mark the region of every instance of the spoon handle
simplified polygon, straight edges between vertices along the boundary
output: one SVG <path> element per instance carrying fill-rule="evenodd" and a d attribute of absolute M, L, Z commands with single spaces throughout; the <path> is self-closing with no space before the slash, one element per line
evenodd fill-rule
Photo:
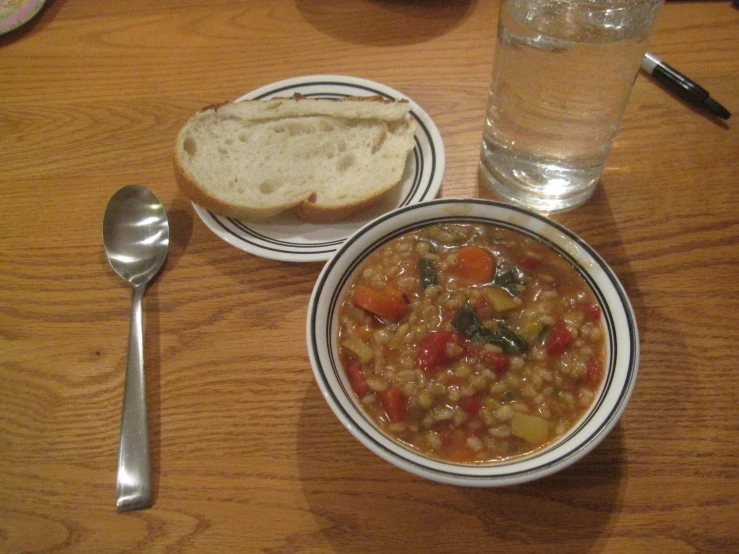
<path fill-rule="evenodd" d="M 120 439 L 117 480 L 116 503 L 118 511 L 127 511 L 150 507 L 152 503 L 151 473 L 143 355 L 143 335 L 142 302 L 146 284 L 133 286 L 127 366 L 126 370 Z"/>

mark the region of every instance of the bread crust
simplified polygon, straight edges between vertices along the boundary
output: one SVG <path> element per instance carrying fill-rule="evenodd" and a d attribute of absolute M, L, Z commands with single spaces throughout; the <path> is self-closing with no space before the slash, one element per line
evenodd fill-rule
<path fill-rule="evenodd" d="M 329 223 L 342 220 L 364 210 L 380 201 L 403 178 L 391 183 L 387 183 L 367 196 L 359 200 L 339 205 L 322 205 L 314 202 L 315 193 L 309 192 L 302 198 L 293 199 L 280 205 L 261 207 L 242 205 L 223 201 L 209 193 L 207 189 L 200 185 L 197 178 L 186 169 L 187 163 L 180 157 L 186 155 L 182 146 L 182 135 L 194 120 L 209 111 L 217 111 L 223 108 L 227 109 L 234 102 L 225 102 L 204 107 L 190 116 L 178 135 L 173 161 L 175 179 L 179 189 L 184 196 L 205 209 L 223 216 L 246 220 L 261 220 L 269 218 L 291 209 L 302 220 L 313 223 Z M 329 101 L 338 103 L 351 102 L 393 104 L 405 104 L 407 109 L 408 100 L 391 101 L 379 96 L 351 97 Z M 312 102 L 309 98 L 297 94 L 291 99 L 296 102 Z M 241 102 L 266 102 L 261 100 L 247 100 Z M 289 98 L 273 98 L 279 101 L 292 100 Z M 279 108 L 280 102 L 274 104 Z"/>
<path fill-rule="evenodd" d="M 310 201 L 310 199 L 304 201 L 295 207 L 295 212 L 298 217 L 303 220 L 312 223 L 331 223 L 343 220 L 374 205 L 382 199 L 397 183 L 395 183 L 384 190 L 370 197 L 366 198 L 361 201 L 337 207 L 328 207 L 319 205 Z"/>
<path fill-rule="evenodd" d="M 228 204 L 209 194 L 199 186 L 197 180 L 190 176 L 186 170 L 182 168 L 177 153 L 174 154 L 173 164 L 176 183 L 181 193 L 187 198 L 205 209 L 222 216 L 240 219 L 257 221 L 269 218 L 295 207 L 294 203 L 286 204 L 272 208 L 258 208 Z"/>

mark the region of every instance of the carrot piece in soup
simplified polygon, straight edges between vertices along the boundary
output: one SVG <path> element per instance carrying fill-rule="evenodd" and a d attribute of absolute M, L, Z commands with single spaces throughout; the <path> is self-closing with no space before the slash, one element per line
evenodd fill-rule
<path fill-rule="evenodd" d="M 371 390 L 363 373 L 361 365 L 357 363 L 349 363 L 346 369 L 350 384 L 354 392 L 361 397 L 369 393 Z"/>
<path fill-rule="evenodd" d="M 397 287 L 393 285 L 387 285 L 383 287 L 382 293 L 389 298 L 401 302 L 406 303 L 403 292 Z"/>
<path fill-rule="evenodd" d="M 504 353 L 490 352 L 486 352 L 483 357 L 483 361 L 490 365 L 495 372 L 499 375 L 505 373 L 508 369 L 510 365 L 510 357 Z"/>
<path fill-rule="evenodd" d="M 457 355 L 462 353 L 463 338 L 459 333 L 453 332 L 429 332 L 420 341 L 416 351 L 416 364 L 422 371 L 428 371 L 441 368 L 450 362 L 454 357 L 455 350 L 458 350 Z"/>
<path fill-rule="evenodd" d="M 476 246 L 466 246 L 459 249 L 456 253 L 457 262 L 452 269 L 453 273 L 462 281 L 470 285 L 489 283 L 493 279 L 494 261 L 491 255 L 485 250 Z"/>
<path fill-rule="evenodd" d="M 482 347 L 478 345 L 470 343 L 466 343 L 464 346 L 465 355 L 466 354 L 482 362 L 499 375 L 504 374 L 508 369 L 510 365 L 510 358 L 507 354 L 500 352 L 491 352 L 487 351 Z"/>
<path fill-rule="evenodd" d="M 482 407 L 483 400 L 481 395 L 477 394 L 472 396 L 460 398 L 459 403 L 460 406 L 464 411 L 473 416 L 478 415 Z"/>
<path fill-rule="evenodd" d="M 602 313 L 601 307 L 597 302 L 587 298 L 586 298 L 575 301 L 574 308 L 584 313 L 586 320 L 590 322 L 597 322 L 600 320 Z"/>
<path fill-rule="evenodd" d="M 601 317 L 601 313 L 602 311 L 600 307 L 597 303 L 591 303 L 586 306 L 586 313 L 588 321 L 595 322 L 599 321 Z"/>
<path fill-rule="evenodd" d="M 547 353 L 550 357 L 555 357 L 561 355 L 574 339 L 569 330 L 564 322 L 560 320 L 553 327 L 546 341 L 545 346 Z"/>
<path fill-rule="evenodd" d="M 401 422 L 405 420 L 407 412 L 407 402 L 400 389 L 394 387 L 390 387 L 382 393 L 382 404 L 389 419 L 393 422 Z"/>
<path fill-rule="evenodd" d="M 443 457 L 448 460 L 461 462 L 468 461 L 469 456 L 469 452 L 465 445 L 465 435 L 462 430 L 450 428 L 441 428 L 438 431 L 442 446 Z"/>
<path fill-rule="evenodd" d="M 358 285 L 356 288 L 352 298 L 353 303 L 357 306 L 388 321 L 394 322 L 400 320 L 407 312 L 408 306 L 405 302 L 400 300 L 391 298 L 369 287 Z"/>

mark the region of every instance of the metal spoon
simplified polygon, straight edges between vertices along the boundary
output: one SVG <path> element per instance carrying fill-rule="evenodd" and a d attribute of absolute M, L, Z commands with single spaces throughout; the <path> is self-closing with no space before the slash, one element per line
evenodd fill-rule
<path fill-rule="evenodd" d="M 165 209 L 155 194 L 145 187 L 138 185 L 129 185 L 121 189 L 112 196 L 106 209 L 103 225 L 103 239 L 105 251 L 111 266 L 120 276 L 131 284 L 133 288 L 127 364 L 124 392 L 119 451 L 116 502 L 118 511 L 127 511 L 150 507 L 152 503 L 151 475 L 144 372 L 143 348 L 142 300 L 147 285 L 158 272 L 166 259 L 169 242 L 169 227 Z"/>

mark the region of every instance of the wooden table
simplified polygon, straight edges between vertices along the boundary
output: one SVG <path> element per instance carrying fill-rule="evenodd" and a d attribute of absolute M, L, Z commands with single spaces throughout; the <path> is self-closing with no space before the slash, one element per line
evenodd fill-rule
<path fill-rule="evenodd" d="M 211 0 L 160 0 L 153 2 L 55 0 L 28 26 L 0 38 L 0 547 L 1 552 L 630 552 L 730 552 L 739 545 L 739 370 L 739 204 L 736 199 L 739 144 L 735 121 L 719 124 L 677 100 L 646 77 L 639 76 L 598 193 L 580 209 L 553 217 L 586 239 L 610 263 L 630 294 L 641 330 L 641 365 L 635 394 L 619 425 L 594 452 L 567 470 L 538 482 L 502 489 L 468 489 L 434 484 L 408 474 L 374 456 L 345 430 L 324 401 L 313 379 L 304 339 L 306 306 L 322 263 L 294 264 L 259 258 L 229 246 L 207 229 L 175 187 L 170 158 L 175 134 L 191 112 L 286 77 L 313 73 L 349 74 L 382 82 L 414 98 L 436 121 L 446 144 L 447 164 L 441 196 L 490 196 L 478 183 L 479 142 L 495 37 L 496 2 L 485 0 Z M 155 189 L 168 210 L 172 232 L 169 262 L 145 298 L 146 365 L 155 490 L 154 508 L 120 515 L 113 506 L 130 291 L 108 266 L 101 243 L 101 221 L 108 198 L 121 186 L 136 182 Z M 668 3 L 659 21 L 649 49 L 699 82 L 732 111 L 739 112 L 739 14 L 728 2 Z"/>

